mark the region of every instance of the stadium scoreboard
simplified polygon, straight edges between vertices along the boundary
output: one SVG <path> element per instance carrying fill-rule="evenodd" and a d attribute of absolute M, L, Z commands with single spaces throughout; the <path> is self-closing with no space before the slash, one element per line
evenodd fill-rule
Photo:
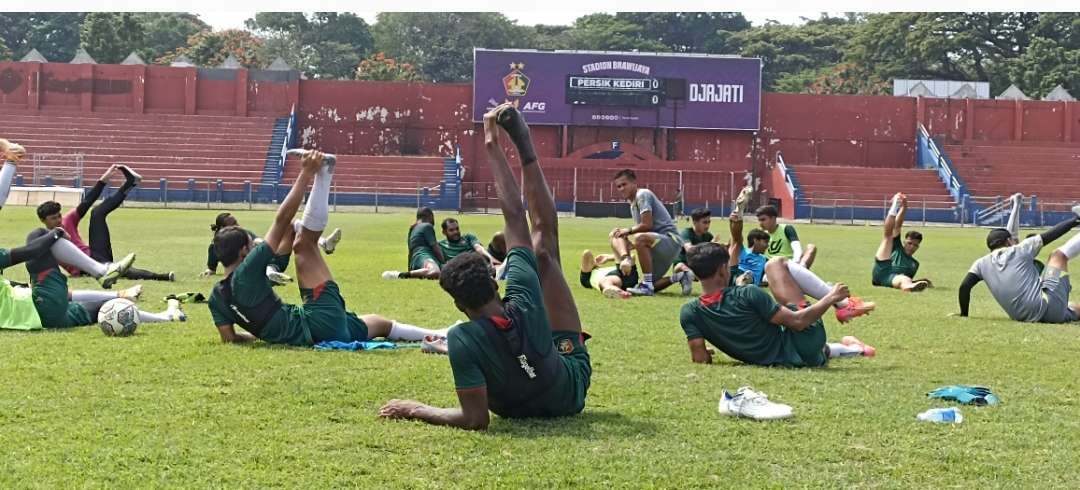
<path fill-rule="evenodd" d="M 664 105 L 667 98 L 665 79 L 656 78 L 643 78 L 567 75 L 567 79 L 565 103 L 572 105 L 624 106 L 635 107 L 655 107 Z"/>

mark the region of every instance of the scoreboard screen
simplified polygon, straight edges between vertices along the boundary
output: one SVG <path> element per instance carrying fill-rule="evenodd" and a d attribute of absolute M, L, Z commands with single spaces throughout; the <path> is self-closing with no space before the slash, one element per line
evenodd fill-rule
<path fill-rule="evenodd" d="M 624 106 L 635 107 L 652 107 L 663 106 L 666 99 L 665 80 L 657 78 L 638 78 L 570 75 L 567 78 L 566 93 L 566 103 L 572 105 Z"/>
<path fill-rule="evenodd" d="M 761 115 L 761 59 L 720 55 L 639 53 L 599 51 L 546 51 L 511 49 L 494 50 L 476 48 L 474 52 L 472 95 L 472 119 L 481 123 L 486 112 L 504 103 L 515 105 L 530 125 L 557 125 L 734 130 L 759 130 Z"/>

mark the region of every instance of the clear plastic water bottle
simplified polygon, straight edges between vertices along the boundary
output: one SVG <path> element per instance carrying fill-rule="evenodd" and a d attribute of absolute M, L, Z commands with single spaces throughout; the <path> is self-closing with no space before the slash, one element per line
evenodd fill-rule
<path fill-rule="evenodd" d="M 922 421 L 938 423 L 961 423 L 963 420 L 963 416 L 959 408 L 953 407 L 948 408 L 937 408 L 928 410 L 917 415 L 917 419 Z"/>

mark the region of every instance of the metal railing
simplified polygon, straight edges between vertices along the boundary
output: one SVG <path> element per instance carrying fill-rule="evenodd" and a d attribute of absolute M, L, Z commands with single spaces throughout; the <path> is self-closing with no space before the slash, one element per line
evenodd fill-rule
<path fill-rule="evenodd" d="M 806 195 L 802 197 L 808 209 L 810 223 L 850 224 L 878 222 L 885 220 L 890 204 L 891 196 L 880 200 L 874 199 L 857 199 L 853 197 Z M 906 220 L 910 223 L 951 223 L 965 225 L 965 214 L 962 206 L 950 201 L 944 201 L 935 196 L 909 196 Z"/>
<path fill-rule="evenodd" d="M 939 148 L 924 126 L 920 122 L 918 126 L 917 151 L 918 162 L 920 167 L 937 170 L 941 179 L 956 202 L 961 203 L 968 198 L 968 191 L 966 186 L 955 170 L 947 156 Z M 968 202 L 963 204 L 967 206 Z"/>
<path fill-rule="evenodd" d="M 776 151 L 776 165 L 780 170 L 789 193 L 792 199 L 796 199 L 796 190 L 797 188 L 790 176 L 789 170 L 784 160 L 781 151 Z"/>
<path fill-rule="evenodd" d="M 295 137 L 296 125 L 296 114 L 295 105 L 293 105 L 291 109 L 286 130 L 286 135 L 280 153 L 279 165 L 277 175 L 277 179 L 280 181 L 284 174 L 285 168 L 285 164 L 287 157 L 287 151 L 293 146 Z"/>

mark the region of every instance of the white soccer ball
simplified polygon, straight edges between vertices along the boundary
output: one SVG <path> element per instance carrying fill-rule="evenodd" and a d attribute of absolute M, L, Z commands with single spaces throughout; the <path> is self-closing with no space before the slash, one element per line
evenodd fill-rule
<path fill-rule="evenodd" d="M 128 336 L 134 333 L 139 324 L 140 320 L 137 307 L 133 302 L 127 299 L 118 298 L 106 302 L 101 308 L 98 313 L 98 323 L 103 333 L 107 336 Z"/>

